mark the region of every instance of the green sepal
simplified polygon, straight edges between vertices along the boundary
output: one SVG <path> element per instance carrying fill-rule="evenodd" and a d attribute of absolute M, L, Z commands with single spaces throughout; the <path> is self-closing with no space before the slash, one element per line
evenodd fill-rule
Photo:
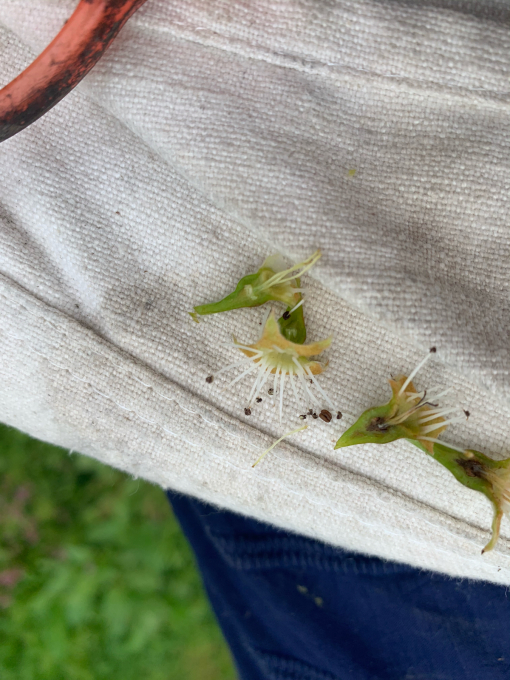
<path fill-rule="evenodd" d="M 287 313 L 301 300 L 301 293 L 292 293 L 292 286 L 286 286 L 287 290 L 282 286 L 273 287 L 266 291 L 258 291 L 257 287 L 275 274 L 271 269 L 262 267 L 257 273 L 248 275 L 242 278 L 237 285 L 235 290 L 220 301 L 204 305 L 194 306 L 194 312 L 189 313 L 193 320 L 198 322 L 197 315 L 205 315 L 219 313 L 241 308 L 260 306 L 270 301 L 293 302 L 287 306 Z M 282 314 L 278 322 L 281 332 L 285 338 L 297 344 L 303 344 L 306 339 L 306 330 L 302 304 L 286 320 Z M 300 279 L 295 279 L 297 288 L 300 286 Z"/>
<path fill-rule="evenodd" d="M 476 476 L 466 470 L 473 469 L 473 465 L 479 465 L 481 475 L 486 470 L 496 467 L 498 462 L 489 458 L 481 452 L 474 451 L 470 452 L 471 456 L 467 453 L 458 451 L 447 446 L 436 442 L 433 446 L 433 458 L 451 472 L 460 483 L 473 490 L 478 491 L 486 495 L 492 503 L 496 503 L 491 483 L 481 476 Z M 424 445 L 420 442 L 413 439 L 409 439 L 410 442 L 429 455 L 431 455 Z"/>
<path fill-rule="evenodd" d="M 291 313 L 290 317 L 286 320 L 283 316 L 278 319 L 278 323 L 282 334 L 286 339 L 297 344 L 303 344 L 306 340 L 306 330 L 303 312 L 303 306 L 301 306 Z M 290 307 L 286 310 L 290 313 Z"/>
<path fill-rule="evenodd" d="M 389 443 L 402 438 L 409 438 L 412 433 L 404 424 L 386 426 L 384 429 L 380 429 L 378 425 L 383 424 L 393 416 L 395 411 L 395 406 L 393 398 L 391 401 L 384 405 L 372 408 L 365 411 L 352 426 L 347 429 L 338 440 L 334 448 L 337 449 L 349 446 L 368 443 L 381 444 Z"/>
<path fill-rule="evenodd" d="M 436 437 L 447 427 L 443 425 L 444 420 L 441 416 L 431 417 L 435 415 L 430 405 L 417 394 L 413 384 L 404 375 L 389 380 L 392 391 L 392 397 L 388 403 L 366 410 L 358 419 L 338 440 L 335 449 L 358 444 L 373 443 L 380 444 L 389 443 L 402 438 L 420 440 L 428 431 Z M 424 415 L 430 417 L 423 433 L 423 425 L 421 419 Z M 414 395 L 418 401 L 414 405 L 409 398 L 409 394 Z M 432 452 L 432 444 L 424 444 Z M 433 424 L 438 426 L 432 430 L 427 429 Z"/>
<path fill-rule="evenodd" d="M 321 256 L 321 252 L 318 250 L 305 260 L 286 269 L 282 269 L 282 261 L 281 256 L 277 254 L 268 257 L 257 272 L 243 277 L 238 283 L 234 291 L 221 300 L 208 304 L 195 306 L 190 314 L 194 320 L 198 321 L 197 315 L 205 315 L 218 313 L 246 307 L 254 307 L 262 305 L 270 301 L 276 301 L 285 304 L 289 312 L 301 299 L 301 293 L 295 289 L 300 287 L 300 277 L 312 267 Z M 291 322 L 286 327 L 296 330 L 288 332 L 298 338 L 303 337 L 304 323 L 301 311 L 287 321 Z"/>
<path fill-rule="evenodd" d="M 270 291 L 254 293 L 254 288 L 261 282 L 270 278 L 275 273 L 269 269 L 261 268 L 257 273 L 248 275 L 242 278 L 238 283 L 234 291 L 221 300 L 213 303 L 195 306 L 194 310 L 197 315 L 205 315 L 223 312 L 246 307 L 252 307 L 259 306 L 267 302 L 275 299 Z"/>

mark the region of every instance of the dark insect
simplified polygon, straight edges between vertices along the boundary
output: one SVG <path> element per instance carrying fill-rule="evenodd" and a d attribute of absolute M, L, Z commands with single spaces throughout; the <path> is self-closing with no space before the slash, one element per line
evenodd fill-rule
<path fill-rule="evenodd" d="M 336 418 L 339 419 L 341 419 L 343 414 L 339 411 L 338 410 Z"/>
<path fill-rule="evenodd" d="M 262 398 L 258 397 L 256 399 L 257 404 L 258 403 L 262 402 Z"/>
<path fill-rule="evenodd" d="M 470 416 L 470 412 L 468 410 L 464 410 L 464 412 L 466 416 L 466 418 L 469 418 Z"/>
<path fill-rule="evenodd" d="M 207 383 L 212 383 L 214 379 L 213 375 L 211 375 L 207 377 L 206 380 Z"/>
<path fill-rule="evenodd" d="M 245 415 L 249 416 L 250 414 L 251 416 L 251 409 L 247 407 L 244 410 Z"/>
<path fill-rule="evenodd" d="M 324 409 L 320 412 L 319 416 L 323 421 L 328 423 L 331 422 L 332 418 L 332 415 L 328 410 Z"/>
<path fill-rule="evenodd" d="M 284 320 L 288 320 L 290 317 L 291 316 L 289 311 L 285 311 L 282 316 L 282 317 Z"/>
<path fill-rule="evenodd" d="M 275 394 L 274 393 L 274 389 L 273 388 L 269 388 L 268 390 L 268 394 L 271 395 Z"/>

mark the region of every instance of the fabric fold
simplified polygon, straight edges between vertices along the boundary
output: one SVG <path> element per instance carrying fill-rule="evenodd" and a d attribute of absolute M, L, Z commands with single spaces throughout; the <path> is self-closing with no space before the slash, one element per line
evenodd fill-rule
<path fill-rule="evenodd" d="M 228 2 L 169 3 L 153 0 L 133 16 L 110 49 L 78 88 L 29 129 L 0 145 L 0 259 L 6 324 L 0 335 L 2 351 L 0 419 L 36 436 L 95 457 L 151 481 L 336 545 L 455 575 L 509 583 L 508 522 L 504 521 L 501 544 L 493 555 L 479 556 L 490 526 L 490 504 L 459 486 L 430 459 L 404 442 L 335 453 L 334 443 L 356 414 L 386 399 L 388 375 L 409 371 L 431 345 L 437 346 L 437 360 L 426 367 L 423 383 L 452 385 L 458 404 L 472 413 L 468 423 L 449 428 L 449 441 L 508 458 L 510 410 L 510 246 L 507 201 L 510 180 L 508 120 L 508 37 L 496 4 L 456 3 L 464 11 L 452 12 L 449 2 L 425 7 L 406 2 L 269 3 L 254 9 Z M 235 360 L 235 351 L 225 346 L 233 334 L 247 344 L 257 340 L 265 310 L 238 310 L 193 323 L 188 314 L 194 306 L 221 299 L 242 276 L 254 271 L 276 250 L 298 262 L 318 248 L 324 255 L 306 282 L 306 318 L 309 341 L 334 335 L 322 386 L 345 416 L 341 423 L 319 423 L 274 450 L 253 473 L 250 465 L 271 442 L 298 425 L 299 406 L 290 394 L 281 426 L 269 393 L 250 416 L 244 413 L 250 380 L 224 390 L 234 373 L 209 385 L 205 377 Z M 0 75 L 6 83 L 44 47 L 73 9 L 73 2 L 39 0 L 28 15 L 20 0 L 6 0 L 1 16 Z M 38 309 L 36 323 L 28 309 Z"/>

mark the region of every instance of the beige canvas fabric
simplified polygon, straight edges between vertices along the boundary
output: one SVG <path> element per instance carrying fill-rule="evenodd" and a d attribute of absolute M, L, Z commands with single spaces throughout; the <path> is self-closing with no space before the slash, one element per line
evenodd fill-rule
<path fill-rule="evenodd" d="M 416 380 L 418 388 L 441 384 L 454 387 L 455 402 L 472 413 L 467 423 L 450 427 L 445 440 L 480 449 L 497 458 L 510 457 L 510 226 L 508 221 L 510 52 L 508 3 L 444 0 L 431 2 L 282 0 L 257 3 L 147 0 L 91 74 L 59 105 L 24 132 L 0 145 L 0 419 L 34 436 L 91 456 L 155 483 L 342 547 L 458 576 L 510 584 L 510 522 L 505 519 L 496 551 L 480 556 L 489 535 L 491 508 L 484 497 L 459 485 L 447 471 L 406 442 L 333 451 L 335 440 L 360 411 L 389 399 L 389 375 L 409 372 L 432 344 L 439 350 Z M 335 334 L 321 384 L 345 415 L 343 421 L 313 421 L 307 430 L 282 443 L 254 470 L 251 463 L 282 433 L 298 426 L 301 408 L 287 391 L 283 423 L 268 395 L 249 417 L 244 414 L 251 378 L 225 389 L 236 370 L 208 384 L 204 378 L 237 358 L 227 345 L 233 332 L 244 343 L 257 340 L 265 310 L 240 310 L 194 323 L 188 315 L 193 306 L 220 298 L 276 250 L 293 262 L 309 255 L 319 246 L 324 256 L 306 280 L 306 317 L 310 341 Z M 0 19 L 0 77 L 3 85 L 20 72 L 57 32 L 76 4 L 67 0 L 33 0 L 28 13 L 23 0 L 2 0 Z"/>

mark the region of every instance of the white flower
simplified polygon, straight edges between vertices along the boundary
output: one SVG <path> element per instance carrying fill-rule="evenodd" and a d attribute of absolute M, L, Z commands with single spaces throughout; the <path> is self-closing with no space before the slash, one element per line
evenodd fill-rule
<path fill-rule="evenodd" d="M 438 401 L 452 390 L 439 388 L 417 392 L 412 381 L 418 372 L 436 351 L 433 347 L 428 354 L 408 376 L 399 376 L 389 381 L 393 395 L 388 403 L 368 409 L 358 419 L 339 439 L 335 448 L 367 443 L 388 443 L 403 438 L 419 442 L 432 455 L 434 443 L 440 441 L 436 438 L 450 425 L 465 419 L 469 415 L 466 411 L 462 416 L 457 406 L 440 406 Z"/>
<path fill-rule="evenodd" d="M 218 371 L 217 375 L 234 368 L 246 369 L 230 383 L 226 389 L 234 385 L 248 375 L 255 374 L 255 379 L 247 401 L 247 410 L 252 407 L 270 377 L 273 376 L 272 389 L 275 396 L 279 392 L 279 408 L 280 422 L 282 417 L 285 384 L 288 379 L 297 402 L 299 402 L 298 389 L 301 389 L 307 403 L 320 408 L 322 398 L 331 408 L 335 408 L 331 401 L 319 384 L 315 376 L 323 372 L 325 365 L 311 358 L 322 353 L 330 345 L 332 338 L 330 337 L 318 342 L 307 344 L 296 344 L 285 338 L 281 332 L 273 310 L 267 319 L 261 338 L 251 345 L 240 344 L 235 338 L 232 346 L 244 353 L 245 358 Z"/>

